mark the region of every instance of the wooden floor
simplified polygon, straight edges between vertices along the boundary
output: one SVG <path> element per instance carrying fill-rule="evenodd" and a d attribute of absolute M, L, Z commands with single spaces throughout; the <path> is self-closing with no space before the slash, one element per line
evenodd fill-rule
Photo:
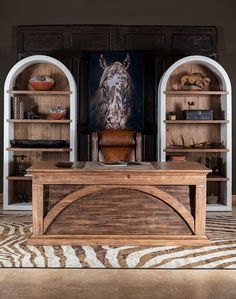
<path fill-rule="evenodd" d="M 160 298 L 167 299 L 188 299 L 192 298 L 197 299 L 231 299 L 236 298 L 236 271 L 216 270 L 114 270 L 72 270 L 74 269 L 67 270 L 63 269 L 59 270 L 52 269 L 48 270 L 36 269 L 37 270 L 25 269 L 2 269 L 0 272 L 0 299 L 62 299 L 66 298 L 73 299 L 152 299 Z"/>

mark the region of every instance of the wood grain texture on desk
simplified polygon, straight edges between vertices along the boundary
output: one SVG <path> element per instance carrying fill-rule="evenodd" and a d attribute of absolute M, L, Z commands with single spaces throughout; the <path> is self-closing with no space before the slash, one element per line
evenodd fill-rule
<path fill-rule="evenodd" d="M 203 165 L 199 163 L 195 162 L 142 162 L 142 165 L 115 166 L 105 166 L 98 163 L 100 162 L 93 162 L 75 161 L 72 167 L 68 168 L 64 168 L 56 167 L 54 163 L 39 163 L 28 168 L 28 172 L 74 172 L 99 171 L 114 171 L 118 172 L 135 171 L 135 172 L 140 171 L 145 171 L 164 172 L 168 173 L 169 172 L 179 172 L 186 173 L 190 172 L 201 173 L 209 173 L 210 169 L 207 168 Z"/>

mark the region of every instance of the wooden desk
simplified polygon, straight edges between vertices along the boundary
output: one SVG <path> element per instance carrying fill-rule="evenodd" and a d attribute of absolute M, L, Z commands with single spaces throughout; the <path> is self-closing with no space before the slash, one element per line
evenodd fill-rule
<path fill-rule="evenodd" d="M 189 245 L 200 245 L 210 243 L 205 234 L 206 176 L 210 171 L 199 163 L 177 162 L 143 162 L 141 166 L 123 166 L 119 167 L 102 166 L 95 162 L 76 162 L 72 168 L 58 168 L 53 165 L 41 164 L 29 168 L 29 172 L 32 173 L 33 223 L 33 233 L 27 244 L 40 245 L 140 245 L 150 246 L 171 244 L 184 246 Z"/>

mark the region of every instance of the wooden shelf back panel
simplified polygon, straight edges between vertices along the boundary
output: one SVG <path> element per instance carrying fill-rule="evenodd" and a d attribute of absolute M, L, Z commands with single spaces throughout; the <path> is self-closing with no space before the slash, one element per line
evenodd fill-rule
<path fill-rule="evenodd" d="M 12 180 L 10 181 L 9 181 L 11 193 L 11 198 L 10 196 L 9 204 L 30 204 L 32 199 L 32 182 L 33 181 L 29 180 L 23 182 L 19 180 Z M 24 188 L 22 188 L 22 183 L 24 186 Z"/>
<path fill-rule="evenodd" d="M 68 96 L 61 96 L 54 97 L 53 95 L 49 97 L 46 97 L 41 95 L 35 96 L 37 95 L 33 95 L 27 96 L 29 95 L 22 95 L 24 96 L 20 96 L 20 98 L 24 103 L 24 108 L 25 114 L 28 112 L 32 111 L 36 114 L 42 119 L 46 119 L 48 111 L 51 107 L 57 106 L 61 106 L 67 109 L 67 116 L 69 119 L 70 111 L 69 104 L 70 106 L 69 98 Z M 14 115 L 10 116 L 13 117 L 13 116 Z M 65 98 L 65 97 L 66 97 L 66 101 Z"/>
<path fill-rule="evenodd" d="M 210 91 L 222 91 L 222 88 L 219 83 L 218 79 L 214 73 L 207 67 L 202 64 L 192 63 L 187 63 L 185 64 L 180 66 L 173 72 L 168 81 L 167 88 L 167 92 L 172 91 L 180 91 L 182 90 L 180 82 L 181 77 L 187 74 L 194 73 L 200 73 L 211 78 L 211 82 L 209 87 L 208 88 L 203 90 L 199 89 L 190 90 L 192 91 L 190 92 L 197 91 L 207 92 Z"/>
<path fill-rule="evenodd" d="M 20 155 L 24 154 L 26 157 L 25 156 L 25 161 L 29 162 L 31 166 L 33 166 L 41 162 L 48 162 L 69 161 L 70 159 L 69 155 L 69 151 L 62 151 L 64 152 L 58 151 L 40 151 L 42 152 L 34 151 L 30 151 L 26 150 L 28 151 L 17 151 L 13 154 Z M 14 175 L 10 175 L 6 178 L 9 180 L 32 180 L 32 176 L 21 176 L 13 174 Z"/>
<path fill-rule="evenodd" d="M 34 90 L 29 84 L 29 79 L 33 77 L 39 75 L 44 75 L 52 77 L 55 81 L 55 84 L 52 89 L 54 91 L 69 91 L 69 83 L 63 72 L 55 65 L 50 63 L 35 63 L 23 71 L 18 77 L 16 81 L 15 88 L 13 89 L 18 90 L 25 90 L 34 91 Z"/>
<path fill-rule="evenodd" d="M 18 139 L 49 140 L 69 140 L 69 135 L 70 133 L 69 126 L 65 126 L 64 124 L 56 123 L 57 124 L 51 123 L 46 124 L 42 123 L 37 123 L 37 125 L 28 125 L 28 123 L 17 123 L 17 126 L 14 126 L 14 139 Z"/>
<path fill-rule="evenodd" d="M 177 119 L 185 119 L 185 114 L 184 110 L 189 110 L 189 106 L 188 102 L 194 102 L 194 108 L 192 109 L 208 110 L 212 109 L 216 112 L 218 111 L 218 115 L 221 110 L 221 101 L 217 99 L 220 99 L 220 96 L 211 96 L 207 95 L 204 97 L 204 101 L 198 100 L 201 98 L 195 97 L 190 98 L 176 97 L 170 97 L 168 96 L 166 100 L 166 119 L 168 119 L 168 116 L 170 112 L 175 112 L 177 117 Z M 215 113 L 214 113 L 215 116 L 217 114 Z"/>
<path fill-rule="evenodd" d="M 171 125 L 167 124 L 166 129 L 167 134 L 166 137 L 166 146 L 168 147 L 172 144 L 172 140 L 174 140 L 175 144 L 179 144 L 182 145 L 182 141 L 181 136 L 183 137 L 186 147 L 187 146 L 193 145 L 193 140 L 195 144 L 205 142 L 216 142 L 220 143 L 221 141 L 221 128 L 217 125 L 213 125 L 213 123 L 210 127 L 208 124 L 201 124 L 201 126 L 197 126 L 193 124 L 178 124 L 178 126 Z"/>

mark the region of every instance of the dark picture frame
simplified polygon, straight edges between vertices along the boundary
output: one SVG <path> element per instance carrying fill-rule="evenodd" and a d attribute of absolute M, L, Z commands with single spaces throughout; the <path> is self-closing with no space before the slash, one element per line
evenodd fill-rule
<path fill-rule="evenodd" d="M 128 129 L 142 132 L 144 128 L 144 56 L 142 52 L 134 51 L 110 51 L 108 52 L 105 51 L 101 52 L 91 52 L 89 56 L 89 124 L 90 132 L 94 131 L 98 131 L 106 129 Z"/>

